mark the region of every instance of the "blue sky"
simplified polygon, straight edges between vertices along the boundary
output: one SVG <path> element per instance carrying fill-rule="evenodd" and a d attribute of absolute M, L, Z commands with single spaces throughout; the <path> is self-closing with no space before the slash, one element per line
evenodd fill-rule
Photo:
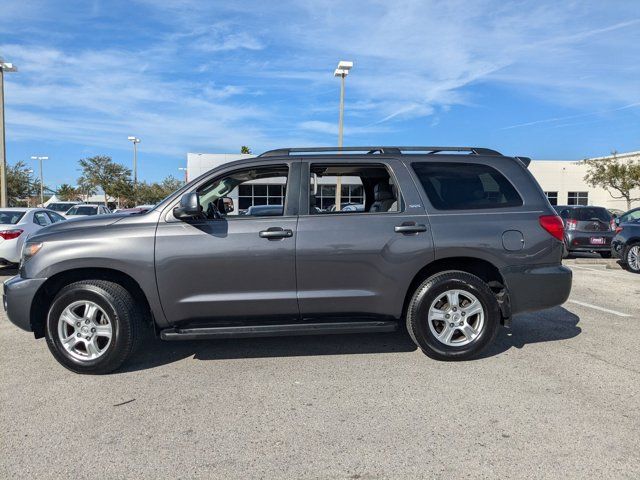
<path fill-rule="evenodd" d="M 478 145 L 541 159 L 575 159 L 640 149 L 640 1 L 442 1 L 414 0 L 381 2 L 341 1 L 202 1 L 188 0 L 80 1 L 3 0 L 0 6 L 0 55 L 19 66 L 19 73 L 5 75 L 8 162 L 12 163 L 37 155 L 49 155 L 44 174 L 47 184 L 76 183 L 78 158 L 105 153 L 130 167 L 132 154 L 127 135 L 140 136 L 139 178 L 156 181 L 186 165 L 186 152 L 238 152 L 241 145 L 250 145 L 254 152 L 285 146 L 334 145 L 337 141 L 339 81 L 331 75 L 339 59 L 352 60 L 356 64 L 346 83 L 345 145 L 380 144 L 428 145 L 439 144 Z"/>

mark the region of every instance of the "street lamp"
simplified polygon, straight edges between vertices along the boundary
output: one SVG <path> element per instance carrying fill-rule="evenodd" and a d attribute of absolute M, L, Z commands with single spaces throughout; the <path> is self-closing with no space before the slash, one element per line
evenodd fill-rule
<path fill-rule="evenodd" d="M 134 155 L 133 160 L 133 165 L 134 185 L 134 204 L 137 200 L 137 145 L 141 140 L 134 136 L 128 136 L 128 140 L 132 142 L 133 144 Z"/>
<path fill-rule="evenodd" d="M 343 145 L 343 134 L 344 112 L 345 79 L 349 72 L 353 66 L 353 61 L 340 61 L 334 72 L 334 77 L 340 77 L 341 79 L 340 99 L 339 112 L 338 145 L 340 149 Z M 336 211 L 341 211 L 341 176 L 338 174 L 336 182 L 336 192 L 335 199 Z"/>
<path fill-rule="evenodd" d="M 178 170 L 183 171 L 184 171 L 184 178 L 185 184 L 188 183 L 188 169 L 185 167 L 178 167 Z"/>
<path fill-rule="evenodd" d="M 30 156 L 31 160 L 38 160 L 39 162 L 40 174 L 40 205 L 43 206 L 44 204 L 44 195 L 43 170 L 43 166 L 42 162 L 43 160 L 47 160 L 50 158 L 47 156 Z"/>
<path fill-rule="evenodd" d="M 4 99 L 4 72 L 16 72 L 17 68 L 14 64 L 5 62 L 1 56 L 0 58 L 0 181 L 1 185 L 0 190 L 0 207 L 7 207 L 8 203 L 7 188 L 7 177 L 6 172 L 7 168 L 6 159 L 5 134 Z"/>

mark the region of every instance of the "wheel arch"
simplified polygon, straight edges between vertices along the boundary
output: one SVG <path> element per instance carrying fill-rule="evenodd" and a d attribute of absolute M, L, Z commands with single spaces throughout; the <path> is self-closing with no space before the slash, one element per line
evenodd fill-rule
<path fill-rule="evenodd" d="M 495 295 L 500 308 L 503 324 L 509 325 L 511 317 L 511 310 L 508 292 L 504 278 L 497 267 L 492 263 L 485 259 L 474 257 L 461 256 L 459 257 L 450 257 L 440 258 L 426 265 L 416 273 L 407 290 L 403 306 L 403 312 L 405 312 L 413 293 L 419 284 L 431 276 L 438 273 L 451 270 L 456 270 L 466 272 L 475 275 L 487 283 Z"/>
<path fill-rule="evenodd" d="M 42 338 L 45 333 L 45 325 L 47 313 L 52 301 L 60 290 L 65 286 L 78 281 L 87 280 L 105 280 L 120 284 L 132 294 L 137 304 L 141 306 L 144 320 L 153 325 L 153 314 L 147 297 L 137 281 L 129 275 L 119 270 L 108 268 L 77 268 L 59 272 L 48 279 L 38 290 L 32 301 L 30 312 L 30 321 L 32 330 L 36 338 Z"/>

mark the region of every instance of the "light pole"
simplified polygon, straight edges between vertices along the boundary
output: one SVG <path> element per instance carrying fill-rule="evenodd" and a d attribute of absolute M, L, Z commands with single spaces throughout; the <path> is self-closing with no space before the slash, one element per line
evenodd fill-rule
<path fill-rule="evenodd" d="M 31 156 L 31 160 L 38 160 L 39 162 L 40 174 L 40 205 L 43 206 L 44 202 L 44 195 L 43 170 L 43 166 L 42 162 L 43 160 L 47 160 L 50 158 L 47 156 Z"/>
<path fill-rule="evenodd" d="M 353 61 L 340 61 L 334 72 L 334 77 L 340 77 L 341 79 L 340 99 L 339 112 L 338 141 L 338 146 L 340 149 L 343 145 L 343 134 L 344 112 L 345 81 L 346 77 L 353 66 Z M 337 212 L 341 210 L 341 176 L 338 174 L 336 181 L 335 208 Z"/>
<path fill-rule="evenodd" d="M 11 63 L 5 62 L 1 56 L 0 58 L 0 181 L 1 185 L 0 190 L 0 207 L 8 207 L 7 180 L 7 176 L 6 172 L 7 168 L 6 159 L 4 111 L 4 72 L 17 72 L 17 67 Z"/>
<path fill-rule="evenodd" d="M 185 167 L 178 167 L 178 170 L 183 171 L 184 171 L 184 178 L 185 184 L 188 183 L 188 169 Z"/>
<path fill-rule="evenodd" d="M 132 142 L 133 144 L 134 157 L 133 158 L 133 165 L 134 185 L 134 204 L 137 200 L 137 145 L 141 140 L 134 136 L 128 136 L 128 140 Z"/>

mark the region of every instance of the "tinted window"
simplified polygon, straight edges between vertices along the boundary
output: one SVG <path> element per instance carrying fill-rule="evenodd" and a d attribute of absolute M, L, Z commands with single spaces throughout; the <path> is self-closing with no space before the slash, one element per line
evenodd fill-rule
<path fill-rule="evenodd" d="M 609 222 L 612 217 L 607 210 L 603 208 L 593 207 L 588 207 L 586 208 L 579 208 L 569 209 L 569 214 L 568 218 L 573 219 L 579 221 L 587 221 L 596 219 L 605 222 Z"/>
<path fill-rule="evenodd" d="M 67 213 L 67 215 L 96 215 L 97 213 L 97 208 L 94 206 L 78 206 L 70 209 Z"/>
<path fill-rule="evenodd" d="M 17 224 L 21 219 L 24 215 L 25 212 L 19 211 L 0 211 L 0 224 Z"/>
<path fill-rule="evenodd" d="M 65 212 L 70 208 L 74 205 L 73 204 L 67 203 L 52 203 L 45 207 L 56 212 Z"/>
<path fill-rule="evenodd" d="M 523 205 L 522 199 L 511 183 L 499 172 L 493 168 L 486 165 L 462 163 L 415 162 L 412 166 L 430 201 L 434 207 L 440 210 L 458 210 L 492 208 L 501 208 Z"/>

